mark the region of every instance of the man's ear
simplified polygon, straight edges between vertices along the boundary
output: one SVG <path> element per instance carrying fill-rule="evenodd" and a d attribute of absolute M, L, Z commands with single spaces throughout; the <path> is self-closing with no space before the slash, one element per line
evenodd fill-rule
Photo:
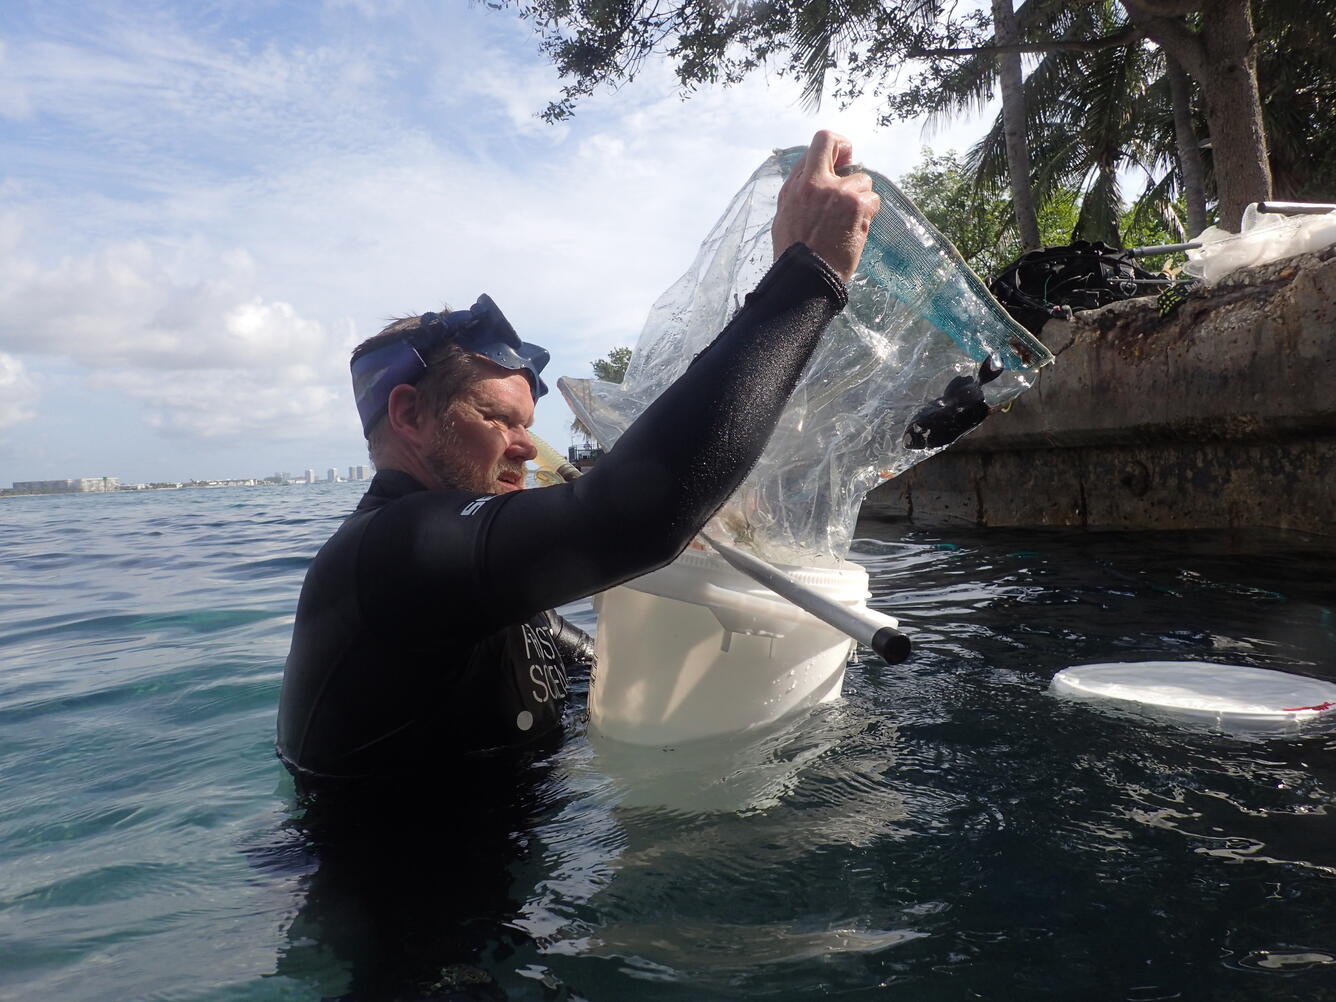
<path fill-rule="evenodd" d="M 431 423 L 422 408 L 422 400 L 415 387 L 409 384 L 399 384 L 393 388 L 388 399 L 386 417 L 394 434 L 415 446 L 429 445 L 432 435 Z"/>

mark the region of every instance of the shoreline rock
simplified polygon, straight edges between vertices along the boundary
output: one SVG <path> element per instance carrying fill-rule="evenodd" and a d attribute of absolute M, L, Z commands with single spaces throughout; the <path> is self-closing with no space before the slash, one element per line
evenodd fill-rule
<path fill-rule="evenodd" d="M 1040 373 L 1035 387 L 956 445 L 868 494 L 862 517 L 908 518 L 921 523 L 962 521 L 981 526 L 1074 526 L 1128 529 L 1273 528 L 1336 536 L 1336 252 L 1335 247 L 1232 273 L 1212 286 L 1197 290 L 1168 317 L 1160 317 L 1154 297 L 1128 300 L 1046 325 L 1042 337 L 1058 360 Z"/>

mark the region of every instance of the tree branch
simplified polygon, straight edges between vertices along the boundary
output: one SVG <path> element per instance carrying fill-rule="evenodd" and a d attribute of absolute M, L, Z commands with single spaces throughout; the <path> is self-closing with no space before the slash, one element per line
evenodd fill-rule
<path fill-rule="evenodd" d="M 1149 39 L 1174 56 L 1186 71 L 1200 82 L 1205 72 L 1205 53 L 1200 36 L 1190 28 L 1182 17 L 1166 16 L 1159 13 L 1162 7 L 1167 8 L 1171 3 L 1153 3 L 1148 0 L 1119 0 L 1134 24 Z M 1188 6 L 1191 0 L 1175 0 L 1180 6 Z"/>
<path fill-rule="evenodd" d="M 1147 17 L 1154 17 L 1175 18 L 1201 11 L 1207 6 L 1206 0 L 1120 0 L 1126 8 L 1130 10 L 1134 9 Z"/>
<path fill-rule="evenodd" d="M 1086 52 L 1126 46 L 1134 43 L 1147 36 L 1139 27 L 1130 26 L 1097 39 L 1055 39 L 1043 42 L 1005 44 L 955 48 L 911 49 L 905 54 L 910 58 L 917 58 L 976 55 L 1003 53 L 1036 53 L 1058 51 Z"/>

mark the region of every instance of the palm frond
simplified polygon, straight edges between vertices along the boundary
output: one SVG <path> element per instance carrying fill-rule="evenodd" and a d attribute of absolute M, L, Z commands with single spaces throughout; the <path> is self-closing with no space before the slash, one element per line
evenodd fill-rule
<path fill-rule="evenodd" d="M 1074 238 L 1090 241 L 1102 241 L 1113 246 L 1121 246 L 1120 221 L 1123 205 L 1116 172 L 1109 170 L 1101 170 L 1096 175 L 1093 182 L 1084 192 Z"/>
<path fill-rule="evenodd" d="M 1185 222 L 1174 201 L 1174 194 L 1181 186 L 1181 181 L 1174 172 L 1168 172 L 1156 180 L 1152 180 L 1133 204 L 1128 213 L 1129 222 L 1140 228 L 1153 229 L 1157 225 L 1179 241 L 1187 238 Z"/>

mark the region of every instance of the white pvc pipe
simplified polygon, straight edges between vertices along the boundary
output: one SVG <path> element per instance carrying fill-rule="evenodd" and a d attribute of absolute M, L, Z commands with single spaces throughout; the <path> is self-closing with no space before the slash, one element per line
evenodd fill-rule
<path fill-rule="evenodd" d="M 912 650 L 909 639 L 897 629 L 898 624 L 890 617 L 871 609 L 855 608 L 833 600 L 805 586 L 773 565 L 756 556 L 701 533 L 702 537 L 734 568 L 804 610 L 873 650 L 889 664 L 904 662 Z"/>

